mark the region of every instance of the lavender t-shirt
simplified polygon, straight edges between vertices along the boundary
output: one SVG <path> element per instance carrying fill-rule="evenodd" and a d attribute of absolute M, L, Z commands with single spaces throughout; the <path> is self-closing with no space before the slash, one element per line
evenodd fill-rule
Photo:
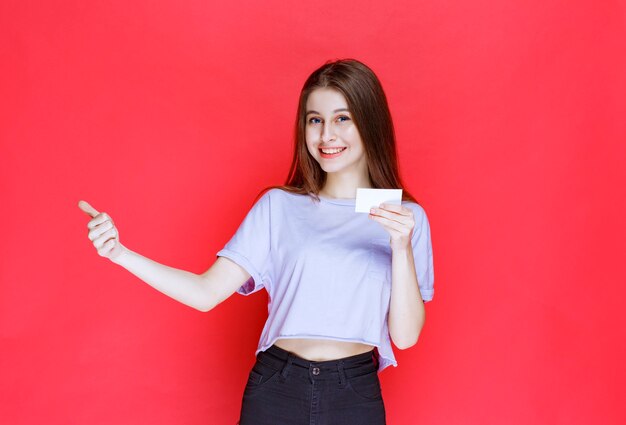
<path fill-rule="evenodd" d="M 270 189 L 256 202 L 228 243 L 216 255 L 231 259 L 245 269 L 252 277 L 237 290 L 238 294 L 249 295 L 265 287 L 269 295 L 268 316 L 255 354 L 268 349 L 278 338 L 309 338 L 356 342 L 372 345 L 378 348 L 379 372 L 390 365 L 397 366 L 391 344 L 387 321 L 390 303 L 391 285 L 391 252 L 389 235 L 380 224 L 370 219 L 366 213 L 355 213 L 355 199 L 336 199 L 320 197 L 320 203 L 305 195 L 294 194 L 278 189 Z M 420 205 L 410 202 L 402 203 L 413 210 L 415 221 L 412 245 L 420 293 L 424 302 L 432 300 L 434 292 L 433 258 L 429 223 L 424 210 Z"/>

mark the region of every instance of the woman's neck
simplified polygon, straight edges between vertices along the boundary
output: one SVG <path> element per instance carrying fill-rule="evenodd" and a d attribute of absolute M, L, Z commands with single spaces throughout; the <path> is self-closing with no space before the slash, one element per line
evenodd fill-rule
<path fill-rule="evenodd" d="M 328 198 L 347 199 L 352 199 L 356 198 L 356 188 L 371 188 L 372 186 L 369 176 L 357 176 L 337 175 L 334 173 L 328 173 L 326 177 L 326 181 L 319 194 Z"/>

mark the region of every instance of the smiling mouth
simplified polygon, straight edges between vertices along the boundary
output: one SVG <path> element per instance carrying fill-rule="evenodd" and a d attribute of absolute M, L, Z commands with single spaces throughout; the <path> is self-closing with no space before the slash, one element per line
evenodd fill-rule
<path fill-rule="evenodd" d="M 340 147 L 338 148 L 320 148 L 319 150 L 321 153 L 323 157 L 334 156 L 338 155 L 346 149 L 346 147 Z"/>

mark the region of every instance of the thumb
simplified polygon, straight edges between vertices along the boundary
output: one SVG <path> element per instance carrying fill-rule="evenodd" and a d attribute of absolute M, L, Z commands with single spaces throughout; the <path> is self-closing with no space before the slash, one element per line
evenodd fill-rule
<path fill-rule="evenodd" d="M 79 208 L 86 213 L 92 217 L 92 218 L 96 216 L 96 215 L 100 213 L 88 203 L 86 201 L 80 200 L 78 203 Z"/>

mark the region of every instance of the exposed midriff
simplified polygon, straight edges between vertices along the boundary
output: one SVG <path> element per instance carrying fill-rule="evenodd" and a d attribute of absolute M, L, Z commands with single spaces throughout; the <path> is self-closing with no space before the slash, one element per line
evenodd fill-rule
<path fill-rule="evenodd" d="M 313 361 L 325 361 L 338 359 L 364 353 L 372 350 L 374 346 L 356 342 L 348 342 L 322 339 L 284 338 L 275 341 L 274 345 L 293 353 L 302 358 Z"/>

